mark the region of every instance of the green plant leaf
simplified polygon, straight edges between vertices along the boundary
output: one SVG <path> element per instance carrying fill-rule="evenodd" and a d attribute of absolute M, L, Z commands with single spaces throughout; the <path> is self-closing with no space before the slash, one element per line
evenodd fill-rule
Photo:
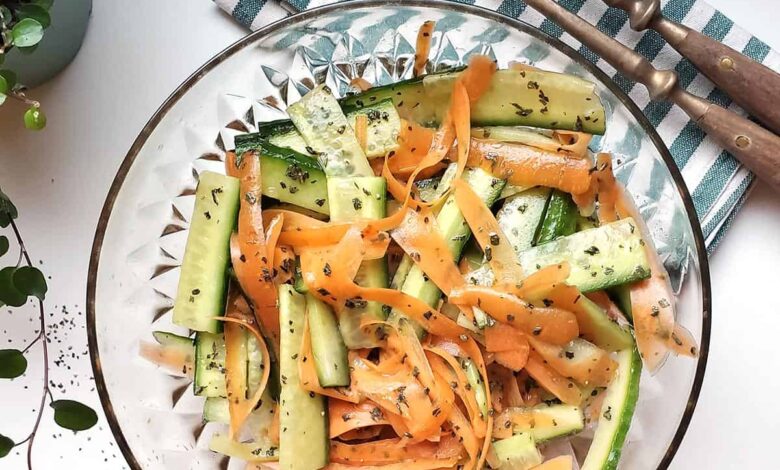
<path fill-rule="evenodd" d="M 3 69 L 5 70 L 0 70 L 0 76 L 6 81 L 9 91 L 12 90 L 18 81 L 16 73 L 7 69 Z"/>
<path fill-rule="evenodd" d="M 81 431 L 86 430 L 92 427 L 96 424 L 98 419 L 97 415 L 93 409 L 79 402 L 71 400 L 55 400 L 50 405 L 54 410 L 54 418 L 56 423 L 63 428 L 75 431 Z"/>
<path fill-rule="evenodd" d="M 30 3 L 32 3 L 41 7 L 47 10 L 49 10 L 53 4 L 53 0 L 34 0 Z"/>
<path fill-rule="evenodd" d="M 8 238 L 5 236 L 0 236 L 0 256 L 3 256 L 8 250 L 10 245 L 9 242 Z"/>
<path fill-rule="evenodd" d="M 27 370 L 27 360 L 21 351 L 14 349 L 2 349 L 0 352 L 0 378 L 5 379 L 12 379 L 21 376 Z"/>
<path fill-rule="evenodd" d="M 46 126 L 47 120 L 46 116 L 40 108 L 36 106 L 33 106 L 27 110 L 24 115 L 24 119 L 25 127 L 31 130 L 42 130 Z"/>
<path fill-rule="evenodd" d="M 6 95 L 2 93 L 0 93 L 0 105 L 1 105 L 5 102 L 6 98 Z"/>
<path fill-rule="evenodd" d="M 14 25 L 12 29 L 13 44 L 17 47 L 29 47 L 38 44 L 43 37 L 44 29 L 41 23 L 31 18 L 24 18 Z"/>
<path fill-rule="evenodd" d="M 12 219 L 16 219 L 18 217 L 18 213 L 17 209 L 8 197 L 8 196 L 3 193 L 0 188 L 0 227 L 4 228 L 7 227 Z"/>
<path fill-rule="evenodd" d="M 49 27 L 51 23 L 50 16 L 47 9 L 35 4 L 23 4 L 16 10 L 19 18 L 30 18 L 39 22 L 44 29 Z"/>
<path fill-rule="evenodd" d="M 0 459 L 8 455 L 15 445 L 13 441 L 9 438 L 5 436 L 0 434 Z"/>
<path fill-rule="evenodd" d="M 13 16 L 9 8 L 4 5 L 0 5 L 0 24 L 1 24 L 6 26 L 10 24 L 13 19 Z"/>
<path fill-rule="evenodd" d="M 1 74 L 0 77 L 0 94 L 4 94 L 8 92 L 10 90 L 10 86 L 8 84 L 7 80 Z"/>
<path fill-rule="evenodd" d="M 41 301 L 45 300 L 45 295 L 47 291 L 47 284 L 43 273 L 37 268 L 29 266 L 23 266 L 16 269 L 12 277 L 15 288 L 21 293 L 30 296 L 35 296 Z"/>
<path fill-rule="evenodd" d="M 0 302 L 13 307 L 19 307 L 25 304 L 28 296 L 18 291 L 13 282 L 13 276 L 16 270 L 16 267 L 7 267 L 0 270 Z"/>

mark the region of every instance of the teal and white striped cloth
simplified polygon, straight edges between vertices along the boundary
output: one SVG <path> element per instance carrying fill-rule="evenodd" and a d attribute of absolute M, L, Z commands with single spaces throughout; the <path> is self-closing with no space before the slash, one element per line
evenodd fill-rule
<path fill-rule="evenodd" d="M 575 39 L 520 0 L 452 0 L 486 7 L 524 21 L 565 42 L 579 51 L 603 70 L 638 104 L 665 141 L 681 170 L 692 196 L 703 230 L 708 249 L 713 251 L 747 197 L 755 177 L 726 152 L 715 144 L 678 108 L 666 103 L 651 102 L 642 86 L 636 86 Z M 652 61 L 657 68 L 674 68 L 680 76 L 680 83 L 693 93 L 736 111 L 741 112 L 722 91 L 714 88 L 713 84 L 675 51 L 656 32 L 637 33 L 630 29 L 627 15 L 621 10 L 608 8 L 602 0 L 557 0 L 560 4 L 598 27 L 602 31 L 639 52 Z M 662 0 L 663 12 L 670 19 L 681 22 L 720 41 L 775 70 L 780 70 L 780 55 L 703 1 L 691 0 Z M 295 11 L 299 11 L 334 2 L 334 0 L 288 0 L 282 3 L 272 0 L 213 0 L 241 23 L 254 31 Z"/>

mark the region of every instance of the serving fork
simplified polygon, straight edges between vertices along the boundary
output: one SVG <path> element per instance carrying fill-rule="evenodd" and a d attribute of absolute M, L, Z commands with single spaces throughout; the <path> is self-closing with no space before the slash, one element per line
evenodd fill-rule
<path fill-rule="evenodd" d="M 642 31 L 648 28 L 655 30 L 675 49 L 744 109 L 776 133 L 780 134 L 780 74 L 702 33 L 664 17 L 661 11 L 660 0 L 603 0 L 607 5 L 624 10 L 628 13 L 631 28 L 636 31 Z"/>
<path fill-rule="evenodd" d="M 527 4 L 546 16 L 630 79 L 645 86 L 652 100 L 668 100 L 683 109 L 690 118 L 717 143 L 733 155 L 776 191 L 780 192 L 780 137 L 744 117 L 688 92 L 678 85 L 678 75 L 673 70 L 658 70 L 643 56 L 601 32 L 591 24 L 565 9 L 553 0 L 525 0 Z M 634 15 L 640 20 L 641 15 Z"/>

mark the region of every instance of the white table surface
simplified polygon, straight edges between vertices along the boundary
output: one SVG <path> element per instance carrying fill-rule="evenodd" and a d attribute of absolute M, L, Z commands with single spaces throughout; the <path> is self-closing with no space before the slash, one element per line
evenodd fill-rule
<path fill-rule="evenodd" d="M 126 468 L 108 428 L 94 386 L 86 350 L 85 307 L 87 267 L 96 222 L 111 181 L 132 140 L 159 105 L 193 70 L 246 32 L 206 0 L 96 0 L 84 47 L 69 69 L 33 94 L 45 104 L 50 125 L 39 135 L 23 131 L 19 108 L 12 105 L 0 108 L 0 184 L 20 208 L 19 224 L 34 260 L 43 260 L 43 270 L 51 276 L 46 318 L 51 326 L 63 319 L 72 320 L 74 326 L 57 328 L 52 348 L 54 358 L 66 354 L 65 364 L 52 370 L 52 381 L 65 384 L 65 396 L 81 400 L 99 411 L 99 426 L 77 435 L 58 429 L 47 412 L 36 446 L 36 468 Z M 780 328 L 780 296 L 776 297 L 780 254 L 780 198 L 759 184 L 711 261 L 714 311 L 710 358 L 702 394 L 687 435 L 673 463 L 672 469 L 777 468 L 777 436 L 780 429 L 780 410 L 776 398 L 780 392 L 780 375 L 774 361 L 777 356 L 776 335 Z M 30 429 L 40 383 L 40 355 L 30 353 L 30 372 L 21 380 L 0 384 L 0 433 L 21 441 Z M 776 0 L 711 0 L 712 4 L 773 47 L 780 48 Z M 34 310 L 10 313 L 0 310 L 0 347 L 23 347 L 22 339 L 34 336 Z M 23 453 L 16 451 L 0 462 L 0 469 L 24 469 Z"/>

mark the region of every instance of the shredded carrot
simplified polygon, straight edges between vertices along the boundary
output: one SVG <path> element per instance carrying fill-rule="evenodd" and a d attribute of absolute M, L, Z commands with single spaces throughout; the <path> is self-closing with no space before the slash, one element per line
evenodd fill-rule
<path fill-rule="evenodd" d="M 699 353 L 694 338 L 682 326 L 675 324 L 675 297 L 665 269 L 654 246 L 644 221 L 630 196 L 620 184 L 615 183 L 615 209 L 620 218 L 632 217 L 637 225 L 644 241 L 644 249 L 650 263 L 651 277 L 631 285 L 631 295 L 632 311 L 637 347 L 649 371 L 655 372 L 664 361 L 669 350 L 688 356 L 695 356 Z"/>
<path fill-rule="evenodd" d="M 470 228 L 472 233 L 482 249 L 496 277 L 496 287 L 512 292 L 516 291 L 513 286 L 519 283 L 523 276 L 522 269 L 519 264 L 516 253 L 508 239 L 499 226 L 497 221 L 490 210 L 464 180 L 458 178 L 453 184 L 456 202 Z"/>
<path fill-rule="evenodd" d="M 392 237 L 434 284 L 446 294 L 457 288 L 464 286 L 465 282 L 456 265 L 449 248 L 436 223 L 435 215 L 426 207 L 421 207 L 419 211 L 408 211 L 403 223 L 392 232 Z"/>
<path fill-rule="evenodd" d="M 422 75 L 425 70 L 428 60 L 428 56 L 430 52 L 432 36 L 436 23 L 435 21 L 429 21 L 424 22 L 419 29 L 417 34 L 416 47 L 413 72 L 415 77 Z"/>
<path fill-rule="evenodd" d="M 617 363 L 611 359 L 607 352 L 583 340 L 576 341 L 569 347 L 562 347 L 545 343 L 534 338 L 527 339 L 534 350 L 550 367 L 563 376 L 572 378 L 581 384 L 598 387 L 605 387 L 610 383 L 617 369 Z"/>
<path fill-rule="evenodd" d="M 582 400 L 582 395 L 578 386 L 571 380 L 566 378 L 558 373 L 545 363 L 543 359 L 533 352 L 529 356 L 525 369 L 532 378 L 539 384 L 566 404 L 579 405 Z"/>
<path fill-rule="evenodd" d="M 509 183 L 522 186 L 545 186 L 555 188 L 573 194 L 578 194 L 587 191 L 591 183 L 591 164 L 587 160 L 574 156 L 545 151 L 532 147 L 519 144 L 500 143 L 472 138 L 467 162 L 468 166 L 479 167 L 494 174 L 504 176 Z"/>
<path fill-rule="evenodd" d="M 574 465 L 572 455 L 561 455 L 546 461 L 539 465 L 532 468 L 531 470 L 572 470 Z"/>
<path fill-rule="evenodd" d="M 164 369 L 169 373 L 173 375 L 180 376 L 192 377 L 194 362 L 193 351 L 189 351 L 179 347 L 167 345 L 156 344 L 142 341 L 139 346 L 139 355 L 150 362 Z"/>
<path fill-rule="evenodd" d="M 368 131 L 368 117 L 364 114 L 358 114 L 356 118 L 355 127 L 354 131 L 358 142 L 361 148 L 365 151 L 367 147 Z"/>
<path fill-rule="evenodd" d="M 238 232 L 231 237 L 231 257 L 232 265 L 242 289 L 252 302 L 259 323 L 271 336 L 274 345 L 274 349 L 278 349 L 279 331 L 276 288 L 273 281 L 273 265 L 267 261 L 275 246 L 267 243 L 264 230 L 261 202 L 261 167 L 259 158 L 253 150 L 243 154 L 239 161 L 231 151 L 228 155 L 226 161 L 228 173 L 240 178 L 240 206 L 238 220 Z"/>
<path fill-rule="evenodd" d="M 460 458 L 456 457 L 445 459 L 416 459 L 404 460 L 400 462 L 384 465 L 361 465 L 356 468 L 363 470 L 425 470 L 450 469 L 456 466 Z M 348 464 L 331 463 L 322 469 L 325 470 L 353 470 L 357 467 Z"/>
<path fill-rule="evenodd" d="M 248 398 L 244 395 L 230 397 L 231 433 L 231 437 L 238 430 L 260 401 L 269 379 L 271 366 L 270 361 L 270 355 L 265 340 L 258 330 L 249 322 L 240 318 L 226 317 L 218 317 L 217 319 L 226 323 L 239 325 L 254 335 L 261 350 L 263 361 L 262 374 L 260 383 L 253 396 Z M 233 307 L 238 309 L 242 308 L 238 300 L 232 303 Z M 228 349 L 228 340 L 226 337 L 226 353 Z M 231 376 L 229 369 L 225 375 Z M 226 354 L 226 368 L 228 367 Z M 232 339 L 231 344 L 236 344 Z M 240 316 L 243 312 L 238 312 Z"/>
<path fill-rule="evenodd" d="M 268 436 L 269 440 L 274 444 L 278 446 L 280 439 L 280 413 L 281 413 L 279 404 L 275 404 L 273 414 L 272 420 L 269 427 Z"/>
<path fill-rule="evenodd" d="M 597 156 L 595 177 L 598 183 L 598 218 L 601 223 L 607 223 L 615 221 L 618 218 L 615 207 L 618 196 L 615 177 L 612 171 L 612 162 L 611 155 L 607 153 L 600 153 Z"/>
<path fill-rule="evenodd" d="M 361 77 L 354 77 L 350 82 L 350 86 L 354 87 L 361 91 L 366 91 L 372 88 L 372 85 L 365 79 Z"/>
<path fill-rule="evenodd" d="M 561 130 L 557 130 L 553 132 L 553 136 L 560 142 L 560 146 L 555 151 L 565 151 L 583 158 L 587 156 L 588 147 L 593 135 L 580 132 Z"/>
<path fill-rule="evenodd" d="M 494 352 L 511 351 L 522 346 L 523 343 L 527 343 L 526 335 L 518 329 L 506 323 L 496 322 L 495 324 L 487 326 L 484 331 L 487 352 Z"/>
<path fill-rule="evenodd" d="M 542 301 L 552 288 L 560 284 L 564 283 L 569 276 L 571 271 L 570 266 L 567 261 L 559 264 L 547 266 L 535 272 L 523 280 L 515 295 L 530 302 L 535 302 Z"/>
<path fill-rule="evenodd" d="M 526 366 L 528 359 L 530 349 L 528 345 L 528 338 L 522 343 L 520 343 L 516 349 L 506 351 L 496 352 L 494 356 L 496 362 L 512 371 L 518 372 Z"/>
<path fill-rule="evenodd" d="M 390 424 L 381 409 L 374 403 L 368 400 L 365 400 L 359 403 L 352 403 L 337 399 L 329 398 L 329 434 L 332 439 L 343 435 L 348 432 L 363 428 Z"/>
<path fill-rule="evenodd" d="M 357 465 L 379 465 L 413 459 L 446 459 L 459 457 L 463 448 L 456 438 L 450 436 L 442 438 L 439 443 L 425 442 L 410 444 L 402 439 L 388 439 L 357 444 L 348 444 L 336 441 L 331 442 L 330 453 L 331 462 Z"/>
<path fill-rule="evenodd" d="M 472 105 L 477 102 L 490 87 L 492 78 L 497 69 L 496 63 L 488 57 L 484 55 L 475 55 L 470 60 L 468 66 L 459 78 L 466 90 L 470 101 Z"/>
<path fill-rule="evenodd" d="M 510 324 L 527 334 L 535 336 L 540 339 L 555 344 L 565 344 L 578 336 L 579 332 L 576 317 L 571 312 L 555 307 L 536 307 L 510 294 L 484 287 L 473 286 L 452 292 L 448 301 L 457 305 L 477 306 L 497 320 Z"/>

